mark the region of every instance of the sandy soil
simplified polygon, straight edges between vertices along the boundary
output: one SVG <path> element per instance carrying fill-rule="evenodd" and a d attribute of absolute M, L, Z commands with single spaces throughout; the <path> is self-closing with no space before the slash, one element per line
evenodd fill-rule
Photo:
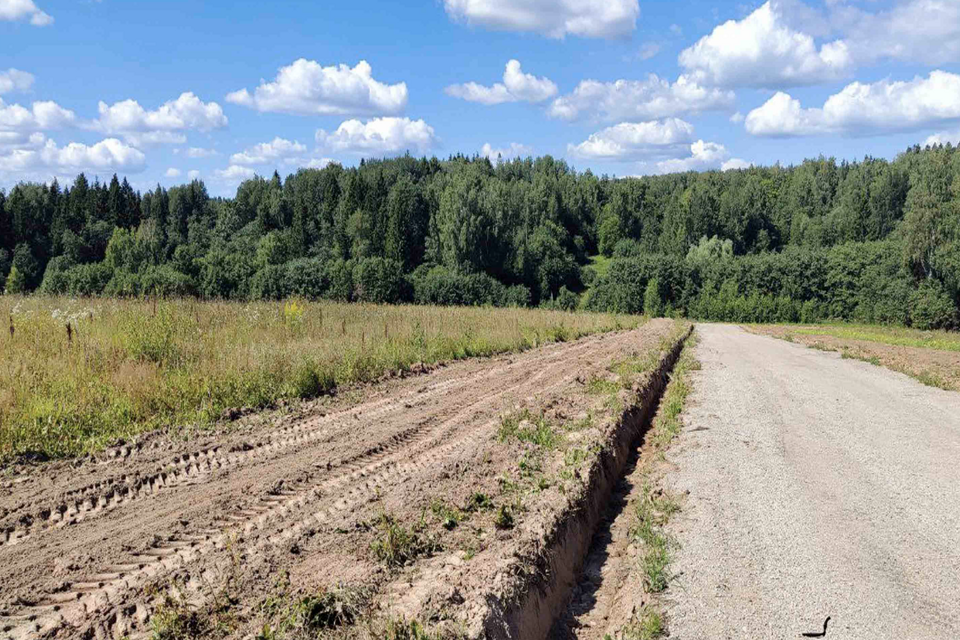
<path fill-rule="evenodd" d="M 795 333 L 792 327 L 780 326 L 750 327 L 750 331 L 758 334 L 784 338 L 796 343 L 825 350 L 836 351 L 853 358 L 869 361 L 949 390 L 960 391 L 960 352 L 883 344 L 869 341 L 845 339 L 827 335 L 811 335 Z"/>
<path fill-rule="evenodd" d="M 298 415 L 255 419 L 231 433 L 184 443 L 155 438 L 93 458 L 19 469 L 0 483 L 0 638 L 141 636 L 170 586 L 201 610 L 226 593 L 234 616 L 225 634 L 243 637 L 258 629 L 260 605 L 285 574 L 296 592 L 309 593 L 343 584 L 369 595 L 373 610 L 432 621 L 446 620 L 471 635 L 496 637 L 490 626 L 498 611 L 510 606 L 537 560 L 537 550 L 560 516 L 576 504 L 589 458 L 570 464 L 570 450 L 591 451 L 608 437 L 617 420 L 583 420 L 604 413 L 604 399 L 584 393 L 591 376 L 610 377 L 607 368 L 617 360 L 655 348 L 675 328 L 671 321 L 652 321 L 635 331 L 591 337 L 514 356 L 457 363 L 424 375 L 373 386 L 353 398 L 317 403 Z M 544 456 L 527 443 L 497 441 L 502 415 L 522 408 L 542 413 L 565 432 L 566 444 Z M 435 550 L 400 567 L 389 567 L 375 557 L 370 546 L 384 535 L 380 524 L 385 515 L 434 542 Z M 449 531 L 435 513 L 437 504 L 458 509 L 463 520 Z M 499 528 L 493 523 L 501 506 L 516 515 L 513 527 Z M 491 506 L 464 511 L 478 491 L 491 498 Z"/>
<path fill-rule="evenodd" d="M 678 467 L 666 476 L 668 491 L 690 494 L 668 527 L 681 543 L 674 566 L 678 578 L 670 588 L 667 612 L 671 638 L 791 638 L 822 631 L 826 616 L 832 617 L 826 638 L 941 639 L 960 637 L 960 502 L 957 498 L 960 470 L 960 394 L 924 386 L 907 377 L 870 364 L 751 333 L 733 326 L 698 325 L 700 372 L 695 373 L 683 431 L 668 458 Z"/>

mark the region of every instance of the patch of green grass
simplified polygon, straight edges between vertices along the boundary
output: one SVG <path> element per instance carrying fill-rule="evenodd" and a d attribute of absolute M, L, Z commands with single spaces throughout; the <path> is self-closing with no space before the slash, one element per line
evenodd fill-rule
<path fill-rule="evenodd" d="M 439 542 L 430 536 L 423 533 L 421 526 L 410 529 L 405 528 L 391 516 L 383 513 L 378 524 L 380 535 L 371 545 L 374 556 L 389 567 L 401 567 L 412 562 L 420 557 L 434 555 L 440 548 Z"/>
<path fill-rule="evenodd" d="M 795 334 L 816 336 L 822 335 L 855 340 L 860 340 L 891 345 L 924 348 L 947 351 L 960 351 L 960 333 L 943 331 L 925 331 L 900 327 L 889 327 L 865 325 L 840 325 L 834 326 L 829 325 L 814 327 L 803 327 L 790 330 Z"/>
<path fill-rule="evenodd" d="M 498 431 L 498 438 L 502 443 L 514 439 L 523 442 L 527 442 L 546 449 L 553 449 L 560 443 L 561 437 L 547 420 L 543 414 L 536 416 L 526 409 L 518 413 L 503 416 Z"/>
<path fill-rule="evenodd" d="M 614 395 L 619 391 L 621 387 L 619 383 L 614 381 L 605 379 L 595 375 L 587 382 L 586 389 L 588 394 L 595 395 Z"/>
<path fill-rule="evenodd" d="M 457 527 L 464 518 L 464 514 L 457 508 L 448 506 L 441 499 L 435 499 L 431 504 L 431 510 L 435 516 L 439 519 L 441 525 L 444 529 L 451 530 Z"/>
<path fill-rule="evenodd" d="M 630 621 L 620 629 L 618 636 L 619 640 L 653 640 L 664 636 L 666 631 L 662 614 L 654 608 L 648 605 L 633 615 Z M 606 635 L 604 640 L 613 640 L 610 636 Z"/>
<path fill-rule="evenodd" d="M 929 371 L 924 371 L 913 377 L 923 384 L 928 386 L 950 391 L 955 388 L 941 376 L 935 372 Z"/>
<path fill-rule="evenodd" d="M 511 507 L 508 505 L 501 505 L 498 509 L 494 520 L 494 524 L 497 529 L 505 530 L 514 528 L 515 521 Z"/>
<path fill-rule="evenodd" d="M 612 259 L 601 254 L 588 257 L 589 266 L 593 268 L 598 278 L 606 276 L 609 271 Z"/>
<path fill-rule="evenodd" d="M 525 350 L 548 342 L 573 340 L 585 335 L 639 326 L 641 317 L 526 309 L 503 309 L 290 302 L 245 303 L 186 300 L 152 301 L 0 296 L 0 317 L 13 323 L 14 335 L 0 335 L 0 464 L 33 453 L 57 459 L 92 452 L 155 429 L 185 436 L 216 424 L 229 409 L 270 407 L 282 400 L 311 398 L 340 387 L 378 380 L 389 372 L 410 370 L 414 365 Z M 71 325 L 70 341 L 64 327 Z"/>
<path fill-rule="evenodd" d="M 364 591 L 339 585 L 312 595 L 294 595 L 289 592 L 289 582 L 286 578 L 280 586 L 279 592 L 268 597 L 261 606 L 261 613 L 267 620 L 257 636 L 257 640 L 280 640 L 319 637 L 326 631 L 354 625 L 360 618 L 369 600 L 368 594 Z"/>
<path fill-rule="evenodd" d="M 493 500 L 487 495 L 481 492 L 476 492 L 472 494 L 464 508 L 464 511 L 473 513 L 474 512 L 486 511 L 492 509 L 494 506 Z"/>

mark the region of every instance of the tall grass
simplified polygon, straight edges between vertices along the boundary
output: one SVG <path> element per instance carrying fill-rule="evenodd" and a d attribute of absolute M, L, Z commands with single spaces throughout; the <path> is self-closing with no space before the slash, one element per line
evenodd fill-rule
<path fill-rule="evenodd" d="M 960 333 L 944 331 L 925 331 L 901 327 L 860 325 L 825 325 L 814 327 L 805 327 L 792 329 L 792 333 L 804 335 L 826 335 L 846 339 L 860 340 L 891 345 L 925 348 L 948 351 L 960 351 Z"/>
<path fill-rule="evenodd" d="M 637 326 L 642 320 L 636 317 L 514 309 L 405 307 L 300 302 L 246 304 L 189 300 L 150 302 L 114 300 L 0 296 L 0 317 L 14 329 L 0 333 L 0 463 L 30 453 L 60 458 L 93 451 L 147 430 L 164 429 L 183 434 L 213 424 L 228 408 L 264 408 L 284 399 L 309 398 L 342 385 L 375 380 L 391 371 L 408 370 L 415 365 L 530 348 L 549 342 L 575 339 L 587 334 Z"/>

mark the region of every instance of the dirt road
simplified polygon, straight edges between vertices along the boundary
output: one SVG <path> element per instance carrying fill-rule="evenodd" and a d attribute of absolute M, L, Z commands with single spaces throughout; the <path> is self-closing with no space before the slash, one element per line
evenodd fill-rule
<path fill-rule="evenodd" d="M 672 638 L 687 640 L 734 638 L 797 638 L 802 634 L 822 631 L 825 618 L 831 616 L 826 638 L 950 639 L 960 637 L 960 394 L 926 387 L 899 373 L 727 326 L 702 325 L 697 353 L 703 370 L 696 374 L 684 432 L 669 457 L 678 467 L 666 477 L 670 490 L 691 493 L 670 527 L 680 542 L 667 610 Z"/>
<path fill-rule="evenodd" d="M 545 347 L 521 355 L 458 363 L 423 376 L 371 386 L 361 401 L 310 411 L 297 420 L 281 419 L 274 428 L 244 430 L 204 442 L 181 443 L 162 441 L 71 464 L 57 463 L 0 485 L 0 638 L 71 637 L 136 637 L 149 630 L 148 616 L 156 613 L 160 592 L 175 583 L 192 604 L 227 599 L 239 617 L 256 609 L 286 573 L 299 589 L 323 589 L 342 583 L 377 591 L 393 611 L 418 616 L 429 606 L 466 608 L 512 569 L 520 540 L 542 535 L 543 517 L 568 500 L 562 480 L 538 480 L 520 512 L 504 493 L 518 473 L 537 464 L 528 448 L 498 443 L 497 432 L 504 414 L 526 405 L 559 424 L 570 423 L 605 399 L 583 393 L 586 379 L 611 375 L 606 369 L 618 359 L 656 349 L 674 328 L 672 321 L 651 321 L 639 329 Z M 404 527 L 433 526 L 445 551 L 387 572 L 370 549 L 389 513 Z M 481 493 L 516 515 L 516 525 L 492 527 L 496 507 L 470 515 L 469 524 L 445 532 L 431 514 L 468 503 Z M 568 436 L 585 438 L 595 425 Z"/>

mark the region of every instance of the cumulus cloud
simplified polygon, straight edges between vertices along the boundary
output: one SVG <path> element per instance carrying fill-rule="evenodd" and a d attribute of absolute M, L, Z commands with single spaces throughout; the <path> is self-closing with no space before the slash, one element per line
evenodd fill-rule
<path fill-rule="evenodd" d="M 273 82 L 262 81 L 252 94 L 245 88 L 227 95 L 227 101 L 263 112 L 276 112 L 300 115 L 387 115 L 401 113 L 405 108 L 409 98 L 406 83 L 390 85 L 379 82 L 372 77 L 372 68 L 366 61 L 362 61 L 352 68 L 346 65 L 323 67 L 316 62 L 301 58 L 290 65 L 280 69 Z"/>
<path fill-rule="evenodd" d="M 656 56 L 661 51 L 661 45 L 656 43 L 645 43 L 640 49 L 637 56 L 640 60 L 646 61 Z"/>
<path fill-rule="evenodd" d="M 433 147 L 438 141 L 434 129 L 421 120 L 413 121 L 408 118 L 377 118 L 364 122 L 354 119 L 342 123 L 335 132 L 329 133 L 321 129 L 316 132 L 316 141 L 321 148 L 334 152 L 345 152 L 357 154 L 379 154 L 390 155 L 412 150 L 422 153 Z"/>
<path fill-rule="evenodd" d="M 457 85 L 448 86 L 445 91 L 448 95 L 469 101 L 489 105 L 511 102 L 525 101 L 533 103 L 544 101 L 556 95 L 558 91 L 557 85 L 547 78 L 523 73 L 520 62 L 512 58 L 507 64 L 503 77 L 503 83 L 497 83 L 489 87 L 473 82 Z"/>
<path fill-rule="evenodd" d="M 99 118 L 90 124 L 90 128 L 107 134 L 122 135 L 131 143 L 135 145 L 165 143 L 183 144 L 187 139 L 180 132 L 187 130 L 207 131 L 224 128 L 228 125 L 228 120 L 219 104 L 215 102 L 204 103 L 194 93 L 186 92 L 175 100 L 169 101 L 152 111 L 145 110 L 137 101 L 131 99 L 109 105 L 102 101 L 98 105 Z"/>
<path fill-rule="evenodd" d="M 666 120 L 635 123 L 622 123 L 593 134 L 585 141 L 577 145 L 568 145 L 568 153 L 581 158 L 625 161 L 658 156 L 662 157 L 681 153 L 688 148 L 693 141 L 694 127 L 689 123 L 676 118 L 671 118 Z"/>
<path fill-rule="evenodd" d="M 615 38 L 628 36 L 635 30 L 640 11 L 638 0 L 444 0 L 444 5 L 449 16 L 455 20 L 494 30 L 538 33 L 551 38 L 563 38 L 568 35 L 597 38 Z"/>
<path fill-rule="evenodd" d="M 231 164 L 238 165 L 255 165 L 271 163 L 280 159 L 293 157 L 306 151 L 306 147 L 298 142 L 276 137 L 273 141 L 255 145 L 242 152 L 233 154 L 230 159 Z"/>
<path fill-rule="evenodd" d="M 788 26 L 783 3 L 770 0 L 741 21 L 731 20 L 715 28 L 712 33 L 700 39 L 697 43 L 680 54 L 679 63 L 699 82 L 715 86 L 773 88 L 814 84 L 848 77 L 854 68 L 854 60 L 847 43 L 842 40 L 825 43 L 818 48 L 813 36 Z"/>
<path fill-rule="evenodd" d="M 54 18 L 41 10 L 37 6 L 32 0 L 0 0 L 0 21 L 16 21 L 24 19 L 28 19 L 31 24 L 35 26 L 48 26 L 54 22 Z"/>
<path fill-rule="evenodd" d="M 730 157 L 730 152 L 721 144 L 699 140 L 690 145 L 690 155 L 686 157 L 663 160 L 656 163 L 652 168 L 652 172 L 661 174 L 694 171 L 702 171 L 719 169 L 726 170 L 750 166 L 743 160 Z"/>
<path fill-rule="evenodd" d="M 198 170 L 190 170 L 187 174 L 188 179 L 193 180 L 197 179 L 200 175 L 200 171 Z"/>
<path fill-rule="evenodd" d="M 646 120 L 732 108 L 735 96 L 732 91 L 704 87 L 686 76 L 680 76 L 675 83 L 651 73 L 646 80 L 618 80 L 614 82 L 601 82 L 594 80 L 583 80 L 571 94 L 557 98 L 548 109 L 548 116 L 571 121 L 587 116 L 595 120 L 611 121 L 624 120 Z"/>
<path fill-rule="evenodd" d="M 180 176 L 182 172 L 178 169 L 172 167 L 167 169 L 164 175 L 168 178 L 176 178 Z"/>
<path fill-rule="evenodd" d="M 485 143 L 481 149 L 480 154 L 494 162 L 500 158 L 507 160 L 518 158 L 528 157 L 532 155 L 533 151 L 532 147 L 519 143 L 512 142 L 506 147 L 495 148 L 489 143 Z"/>
<path fill-rule="evenodd" d="M 746 130 L 753 135 L 781 137 L 829 134 L 864 135 L 918 129 L 960 119 L 960 75 L 934 70 L 927 78 L 918 77 L 908 82 L 893 82 L 887 79 L 871 84 L 854 82 L 827 100 L 822 108 L 803 108 L 800 101 L 780 91 L 760 107 L 750 112 L 746 119 Z"/>
<path fill-rule="evenodd" d="M 197 147 L 192 147 L 187 150 L 186 155 L 190 158 L 196 159 L 209 157 L 217 155 L 216 150 L 212 149 L 203 148 Z"/>
<path fill-rule="evenodd" d="M 36 144 L 34 148 L 16 149 L 4 155 L 0 155 L 0 171 L 18 173 L 39 172 L 44 171 L 66 173 L 93 170 L 123 171 L 133 173 L 140 171 L 145 167 L 145 157 L 142 152 L 115 138 L 109 138 L 89 146 L 85 144 L 74 142 L 62 147 L 50 139 L 46 139 L 34 137 Z"/>
<path fill-rule="evenodd" d="M 35 78 L 32 74 L 11 68 L 6 71 L 0 71 L 0 94 L 15 92 L 27 92 L 32 86 Z"/>
<path fill-rule="evenodd" d="M 857 59 L 867 62 L 882 58 L 889 58 L 929 65 L 936 65 L 960 62 L 960 4 L 954 0 L 899 0 L 889 9 L 872 13 L 853 5 L 843 4 L 836 7 L 832 15 L 832 19 L 837 28 L 843 32 L 849 47 Z"/>
<path fill-rule="evenodd" d="M 230 182 L 237 183 L 254 177 L 256 173 L 252 168 L 235 165 L 229 165 L 226 169 L 214 171 L 214 176 L 218 179 L 224 182 Z"/>
<path fill-rule="evenodd" d="M 76 119 L 74 112 L 63 108 L 51 101 L 34 102 L 29 109 L 18 104 L 6 104 L 0 98 L 0 130 L 9 131 L 32 131 L 54 129 L 60 128 L 74 123 Z"/>

